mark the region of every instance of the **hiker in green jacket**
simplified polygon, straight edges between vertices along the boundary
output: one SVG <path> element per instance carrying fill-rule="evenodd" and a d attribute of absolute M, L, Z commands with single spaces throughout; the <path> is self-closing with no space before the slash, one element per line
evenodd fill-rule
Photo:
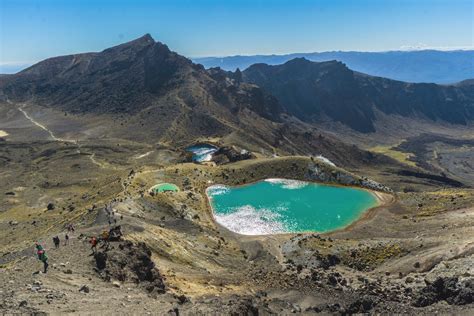
<path fill-rule="evenodd" d="M 37 252 L 38 258 L 39 260 L 43 262 L 44 266 L 44 271 L 45 275 L 47 273 L 47 269 L 49 265 L 48 262 L 48 258 L 45 250 L 42 245 L 40 245 L 37 241 L 35 244 Z"/>

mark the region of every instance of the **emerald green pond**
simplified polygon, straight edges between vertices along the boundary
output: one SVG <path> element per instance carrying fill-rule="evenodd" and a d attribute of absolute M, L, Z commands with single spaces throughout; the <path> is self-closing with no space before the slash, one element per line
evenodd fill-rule
<path fill-rule="evenodd" d="M 252 184 L 236 187 L 229 187 L 218 185 L 208 187 L 207 192 L 216 221 L 233 232 L 248 235 L 259 235 L 298 232 L 328 232 L 347 226 L 357 219 L 368 209 L 377 205 L 377 200 L 372 194 L 364 190 L 346 187 L 342 187 L 311 183 L 301 181 L 281 179 L 269 179 Z"/>

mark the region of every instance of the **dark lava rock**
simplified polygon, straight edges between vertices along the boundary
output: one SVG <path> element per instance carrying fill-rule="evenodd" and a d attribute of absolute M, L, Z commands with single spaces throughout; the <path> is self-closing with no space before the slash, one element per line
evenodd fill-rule
<path fill-rule="evenodd" d="M 47 208 L 47 210 L 54 210 L 55 209 L 55 205 L 52 203 L 48 203 Z"/>
<path fill-rule="evenodd" d="M 189 298 L 184 295 L 178 295 L 180 296 L 176 296 L 177 300 L 178 300 L 178 304 L 182 305 L 183 304 L 190 302 Z"/>
<path fill-rule="evenodd" d="M 451 302 L 451 304 L 458 305 L 464 305 L 474 303 L 474 280 L 470 279 L 472 280 L 465 281 L 461 286 L 461 288 L 458 294 L 449 301 L 447 303 Z"/>
<path fill-rule="evenodd" d="M 327 281 L 329 285 L 333 286 L 337 285 L 338 281 L 337 277 L 333 274 L 331 274 L 330 276 L 329 274 Z"/>
<path fill-rule="evenodd" d="M 327 310 L 330 312 L 334 313 L 340 311 L 341 311 L 342 308 L 340 304 L 336 303 L 332 304 L 327 304 L 325 308 Z"/>
<path fill-rule="evenodd" d="M 129 241 L 127 241 L 119 245 L 119 250 L 112 250 L 107 253 L 106 263 L 105 278 L 108 279 L 114 278 L 123 282 L 127 280 L 130 280 L 138 284 L 142 284 L 148 292 L 161 293 L 165 293 L 165 287 L 164 280 L 151 258 L 151 251 L 146 244 L 143 243 L 135 244 Z M 105 262 L 102 257 L 99 259 Z"/>
<path fill-rule="evenodd" d="M 339 264 L 341 261 L 339 257 L 333 254 L 329 254 L 323 261 L 323 265 L 322 267 L 326 269 L 331 266 L 333 266 Z"/>
<path fill-rule="evenodd" d="M 413 283 L 414 282 L 414 278 L 409 276 L 407 278 L 406 276 L 405 283 Z"/>
<path fill-rule="evenodd" d="M 234 302 L 230 302 L 232 306 L 232 310 L 230 311 L 230 315 L 235 316 L 245 315 L 252 316 L 258 316 L 259 312 L 258 307 L 255 306 L 251 298 L 242 298 Z"/>
<path fill-rule="evenodd" d="M 96 263 L 97 268 L 100 270 L 102 270 L 106 268 L 107 257 L 107 253 L 103 252 L 97 252 L 94 256 Z"/>
<path fill-rule="evenodd" d="M 463 282 L 458 282 L 458 277 L 447 277 L 445 278 L 439 277 L 432 283 L 428 283 L 418 294 L 413 304 L 415 307 L 423 307 L 428 306 L 443 300 L 449 304 L 460 305 L 471 304 L 474 300 L 474 280 L 471 279 Z"/>
<path fill-rule="evenodd" d="M 365 313 L 369 311 L 375 306 L 375 302 L 372 298 L 368 296 L 364 296 L 351 303 L 346 309 L 346 313 L 351 314 L 361 313 Z"/>
<path fill-rule="evenodd" d="M 90 288 L 86 285 L 84 285 L 78 290 L 81 292 L 88 293 L 90 292 Z"/>
<path fill-rule="evenodd" d="M 305 309 L 307 310 L 304 311 L 308 312 L 321 313 L 323 309 L 320 307 L 316 306 L 312 306 Z"/>
<path fill-rule="evenodd" d="M 303 265 L 299 264 L 297 266 L 297 273 L 300 273 L 303 269 Z"/>

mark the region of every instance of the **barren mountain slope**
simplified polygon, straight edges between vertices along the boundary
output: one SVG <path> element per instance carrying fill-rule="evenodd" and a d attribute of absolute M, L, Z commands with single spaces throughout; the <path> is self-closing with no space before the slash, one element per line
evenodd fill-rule
<path fill-rule="evenodd" d="M 360 132 L 368 133 L 375 132 L 376 110 L 388 115 L 392 114 L 410 118 L 431 120 L 463 125 L 472 124 L 474 117 L 474 90 L 472 85 L 467 81 L 462 84 L 450 86 L 444 86 L 433 84 L 419 84 L 407 83 L 363 74 L 352 71 L 340 62 L 335 61 L 318 63 L 309 61 L 303 58 L 296 58 L 281 65 L 271 66 L 264 64 L 254 64 L 243 72 L 244 80 L 258 85 L 276 97 L 287 112 L 309 122 L 332 120 L 340 122 Z"/>
<path fill-rule="evenodd" d="M 171 51 L 164 44 L 154 41 L 148 34 L 138 39 L 97 53 L 89 53 L 51 58 L 37 64 L 17 74 L 0 78 L 0 97 L 9 104 L 4 104 L 5 110 L 20 107 L 34 117 L 37 112 L 43 122 L 57 121 L 64 111 L 64 119 L 75 124 L 77 131 L 88 138 L 119 138 L 152 144 L 159 143 L 184 146 L 203 139 L 212 139 L 239 145 L 252 151 L 283 154 L 322 154 L 339 164 L 353 166 L 387 159 L 380 156 L 368 153 L 346 144 L 316 128 L 286 114 L 281 105 L 275 98 L 256 86 L 219 70 L 210 71 Z M 59 134 L 65 129 L 60 126 Z M 50 125 L 54 133 L 55 127 Z"/>

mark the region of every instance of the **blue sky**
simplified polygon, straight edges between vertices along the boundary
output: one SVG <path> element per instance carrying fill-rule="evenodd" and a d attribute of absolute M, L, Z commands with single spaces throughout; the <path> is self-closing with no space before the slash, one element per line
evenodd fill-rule
<path fill-rule="evenodd" d="M 52 56 L 91 51 L 98 51 L 149 33 L 157 40 L 165 43 L 173 50 L 188 57 L 245 54 L 262 54 L 340 50 L 372 51 L 395 50 L 414 46 L 452 48 L 473 47 L 474 0 L 298 0 L 200 0 L 146 1 L 54 0 L 0 0 L 0 66 L 0 72 L 22 64 L 30 64 Z"/>

